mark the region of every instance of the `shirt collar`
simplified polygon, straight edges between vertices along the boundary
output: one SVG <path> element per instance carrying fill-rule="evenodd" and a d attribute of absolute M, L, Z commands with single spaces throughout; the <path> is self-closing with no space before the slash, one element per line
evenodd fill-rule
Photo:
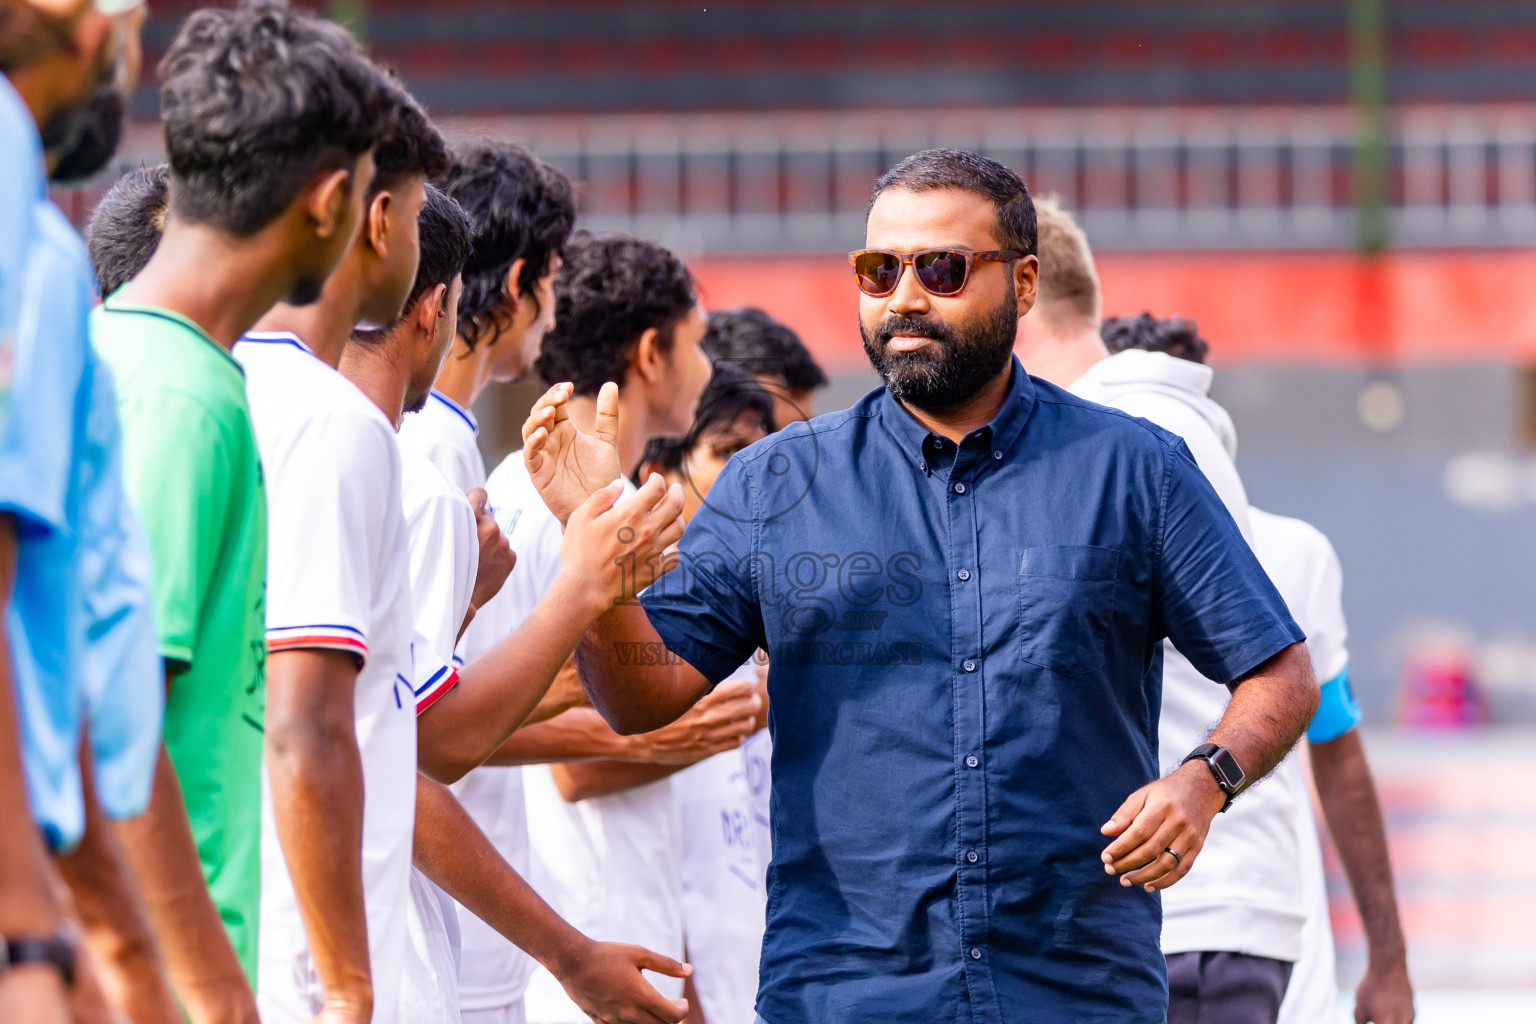
<path fill-rule="evenodd" d="M 1020 436 L 1032 413 L 1036 402 L 1034 384 L 1015 355 L 1011 360 L 1011 376 L 1008 390 L 998 411 L 990 422 L 967 435 L 962 444 L 974 437 L 982 437 L 993 451 L 1006 453 Z M 881 420 L 901 448 L 920 460 L 924 458 L 924 444 L 932 437 L 938 437 L 929 431 L 891 395 L 887 388 L 880 400 Z"/>
<path fill-rule="evenodd" d="M 312 349 L 300 338 L 291 332 L 283 331 L 251 331 L 242 336 L 241 341 L 260 344 L 289 345 L 318 358 Z"/>
<path fill-rule="evenodd" d="M 430 397 L 440 402 L 451 412 L 461 419 L 469 428 L 474 435 L 478 436 L 478 422 L 471 411 L 463 407 L 441 392 L 434 388 L 430 393 Z"/>

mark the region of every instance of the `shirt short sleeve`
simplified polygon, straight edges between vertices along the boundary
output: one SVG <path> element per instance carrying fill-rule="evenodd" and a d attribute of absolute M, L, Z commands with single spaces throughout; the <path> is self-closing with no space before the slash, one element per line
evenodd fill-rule
<path fill-rule="evenodd" d="M 749 467 L 741 457 L 733 457 L 711 488 L 707 500 L 694 515 L 679 546 L 679 566 L 655 581 L 641 596 L 642 607 L 668 650 L 688 662 L 714 685 L 728 676 L 760 647 L 765 646 L 761 608 L 754 574 L 757 525 Z"/>
<path fill-rule="evenodd" d="M 386 426 L 342 411 L 311 417 L 264 460 L 267 486 L 269 544 L 266 613 L 268 651 L 272 653 L 301 649 L 347 650 L 366 662 L 374 594 L 375 563 L 384 549 L 384 509 L 400 506 L 399 460 Z"/>
<path fill-rule="evenodd" d="M 200 401 L 184 394 L 149 389 L 134 394 L 121 403 L 124 447 L 123 471 L 125 487 L 145 526 L 155 560 L 155 618 L 159 630 L 161 655 L 169 660 L 189 667 L 230 509 L 227 498 L 232 486 L 232 462 L 220 421 Z"/>
<path fill-rule="evenodd" d="M 1182 442 L 1166 455 L 1161 545 L 1159 555 L 1159 605 L 1164 633 L 1200 672 L 1218 683 L 1231 684 L 1286 647 L 1306 638 L 1217 494 Z"/>

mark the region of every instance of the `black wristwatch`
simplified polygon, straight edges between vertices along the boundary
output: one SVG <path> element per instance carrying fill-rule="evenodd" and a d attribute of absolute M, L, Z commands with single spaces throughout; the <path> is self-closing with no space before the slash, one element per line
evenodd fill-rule
<path fill-rule="evenodd" d="M 1221 809 L 1223 813 L 1229 808 L 1238 791 L 1243 787 L 1246 775 L 1233 754 L 1225 748 L 1209 742 L 1196 747 L 1184 758 L 1181 764 L 1197 759 L 1206 762 L 1218 785 L 1225 794 L 1227 799 Z"/>
<path fill-rule="evenodd" d="M 12 968 L 24 965 L 39 964 L 51 965 L 57 970 L 66 989 L 73 988 L 76 969 L 76 957 L 74 943 L 67 935 L 61 933 L 52 937 L 14 937 L 0 936 L 0 976 Z"/>

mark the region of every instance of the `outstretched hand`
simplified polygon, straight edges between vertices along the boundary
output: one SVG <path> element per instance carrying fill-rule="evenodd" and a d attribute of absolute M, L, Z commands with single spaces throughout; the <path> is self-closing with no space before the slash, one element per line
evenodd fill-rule
<path fill-rule="evenodd" d="M 1227 800 L 1206 766 L 1200 762 L 1189 762 L 1174 772 L 1131 793 L 1101 830 L 1103 835 L 1116 837 L 1103 852 L 1101 859 L 1108 874 L 1119 875 L 1123 886 L 1141 885 L 1149 892 L 1165 889 L 1184 877 L 1192 868 L 1206 838 L 1212 820 Z"/>
<path fill-rule="evenodd" d="M 616 384 L 606 382 L 599 391 L 594 434 L 580 432 L 570 418 L 567 406 L 575 387 L 569 382 L 554 385 L 534 404 L 522 429 L 524 459 L 532 480 L 546 504 L 564 527 L 573 510 L 599 489 L 622 476 L 617 447 L 618 417 L 618 389 Z"/>
<path fill-rule="evenodd" d="M 692 967 L 638 946 L 614 943 L 592 942 L 568 969 L 557 974 L 562 987 L 583 1012 L 598 1024 L 676 1024 L 686 1016 L 689 1008 L 687 1000 L 670 1000 L 661 995 L 640 973 L 643 969 L 679 979 L 692 973 Z"/>

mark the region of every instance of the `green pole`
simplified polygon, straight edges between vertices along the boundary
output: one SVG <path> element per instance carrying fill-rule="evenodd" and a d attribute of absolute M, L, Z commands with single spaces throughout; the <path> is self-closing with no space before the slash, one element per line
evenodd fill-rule
<path fill-rule="evenodd" d="M 1357 123 L 1353 182 L 1355 203 L 1359 219 L 1358 246 L 1363 253 L 1372 254 L 1383 252 L 1390 242 L 1387 214 L 1388 192 L 1387 45 L 1387 0 L 1350 0 L 1350 75 L 1351 95 Z"/>
<path fill-rule="evenodd" d="M 366 43 L 368 36 L 367 30 L 368 20 L 367 0 L 327 0 L 327 13 L 330 18 L 350 31 L 360 43 Z"/>

